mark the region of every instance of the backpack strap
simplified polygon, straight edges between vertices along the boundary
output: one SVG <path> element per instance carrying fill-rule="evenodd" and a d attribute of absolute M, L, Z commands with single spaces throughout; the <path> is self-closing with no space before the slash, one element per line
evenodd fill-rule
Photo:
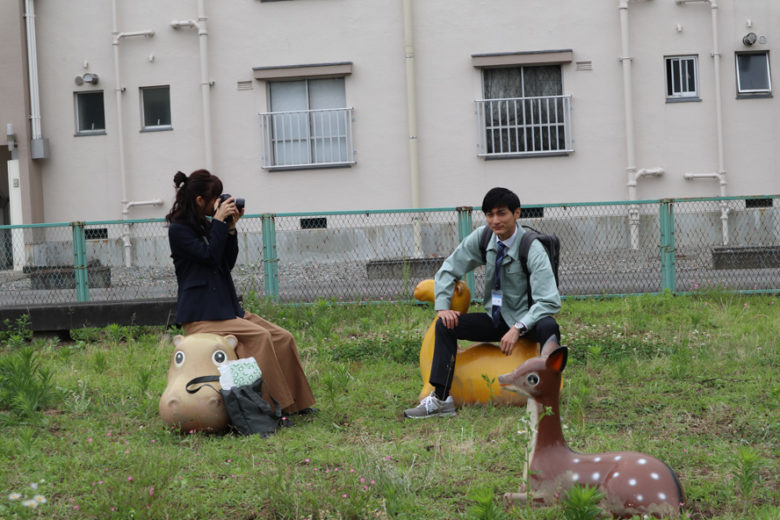
<path fill-rule="evenodd" d="M 530 280 L 530 272 L 528 268 L 528 257 L 531 245 L 539 233 L 534 229 L 527 226 L 521 226 L 526 229 L 523 235 L 522 235 L 519 247 L 519 256 L 522 268 L 526 276 L 528 304 L 529 310 L 533 303 L 532 292 Z"/>
<path fill-rule="evenodd" d="M 479 244 L 481 257 L 483 264 L 486 263 L 486 250 L 491 238 L 492 238 L 493 233 L 489 226 L 485 225 L 480 236 L 480 240 Z"/>

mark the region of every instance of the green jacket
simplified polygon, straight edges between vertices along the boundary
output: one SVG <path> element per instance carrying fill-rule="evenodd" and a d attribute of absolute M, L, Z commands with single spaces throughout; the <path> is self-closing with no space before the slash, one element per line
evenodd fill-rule
<path fill-rule="evenodd" d="M 525 230 L 518 223 L 518 235 L 503 259 L 500 274 L 502 293 L 502 303 L 501 314 L 507 324 L 511 325 L 521 322 L 531 329 L 542 318 L 557 313 L 561 307 L 561 301 L 550 262 L 543 245 L 537 239 L 532 242 L 528 255 L 528 265 L 534 304 L 528 309 L 526 277 L 519 258 L 520 239 Z M 483 225 L 466 237 L 443 263 L 435 276 L 435 311 L 450 309 L 455 283 L 467 273 L 480 265 L 485 265 L 484 305 L 486 312 L 490 313 L 492 309 L 492 295 L 497 244 L 492 236 L 486 250 L 486 262 L 482 261 L 479 244 Z"/>

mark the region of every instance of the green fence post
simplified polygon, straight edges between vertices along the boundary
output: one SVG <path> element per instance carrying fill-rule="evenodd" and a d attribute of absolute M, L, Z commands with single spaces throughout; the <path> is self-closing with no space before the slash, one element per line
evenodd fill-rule
<path fill-rule="evenodd" d="M 473 207 L 469 206 L 461 206 L 456 208 L 458 215 L 458 242 L 460 242 L 473 231 L 473 222 L 472 217 Z M 466 279 L 467 285 L 472 295 L 474 294 L 474 276 L 473 271 L 466 274 Z"/>
<path fill-rule="evenodd" d="M 675 250 L 673 206 L 674 199 L 662 199 L 660 202 L 659 212 L 660 230 L 660 240 L 662 289 L 677 292 L 676 281 Z"/>
<path fill-rule="evenodd" d="M 266 298 L 276 301 L 279 299 L 278 268 L 278 261 L 276 243 L 275 218 L 275 214 L 261 214 L 262 226 L 263 254 L 264 272 L 265 294 Z"/>
<path fill-rule="evenodd" d="M 73 238 L 74 262 L 74 275 L 77 301 L 82 302 L 89 301 L 88 279 L 86 255 L 86 243 L 84 222 L 71 222 Z"/>

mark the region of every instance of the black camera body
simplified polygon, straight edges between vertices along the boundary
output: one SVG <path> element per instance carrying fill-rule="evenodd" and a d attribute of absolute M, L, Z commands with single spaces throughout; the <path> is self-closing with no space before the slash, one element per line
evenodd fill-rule
<path fill-rule="evenodd" d="M 245 206 L 245 198 L 234 198 L 234 202 L 239 212 L 243 210 Z M 232 197 L 232 195 L 227 193 L 222 193 L 218 198 L 220 202 L 220 205 L 225 201 Z M 228 217 L 226 220 L 227 223 L 230 223 L 232 221 L 232 217 Z"/>
<path fill-rule="evenodd" d="M 243 210 L 245 206 L 245 198 L 235 198 L 234 201 L 236 206 L 239 211 Z M 219 196 L 220 204 L 225 201 L 229 199 L 233 195 L 226 193 L 224 193 Z"/>

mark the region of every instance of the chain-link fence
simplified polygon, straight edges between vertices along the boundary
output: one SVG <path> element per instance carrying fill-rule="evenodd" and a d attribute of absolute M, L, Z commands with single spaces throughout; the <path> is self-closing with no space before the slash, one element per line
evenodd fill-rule
<path fill-rule="evenodd" d="M 524 207 L 521 222 L 540 231 L 558 235 L 562 245 L 559 271 L 561 295 L 577 296 L 700 290 L 706 288 L 769 292 L 780 291 L 780 195 L 760 197 L 741 197 L 537 205 Z M 418 281 L 431 277 L 464 236 L 485 222 L 483 214 L 474 207 L 436 209 L 261 215 L 246 215 L 239 223 L 239 256 L 232 274 L 239 294 L 254 294 L 283 302 L 309 302 L 324 298 L 346 301 L 409 300 Z M 85 301 L 98 302 L 175 298 L 177 289 L 164 220 L 163 219 L 0 226 L 0 307 Z M 467 278 L 475 298 L 481 298 L 485 268 L 480 268 Z"/>

